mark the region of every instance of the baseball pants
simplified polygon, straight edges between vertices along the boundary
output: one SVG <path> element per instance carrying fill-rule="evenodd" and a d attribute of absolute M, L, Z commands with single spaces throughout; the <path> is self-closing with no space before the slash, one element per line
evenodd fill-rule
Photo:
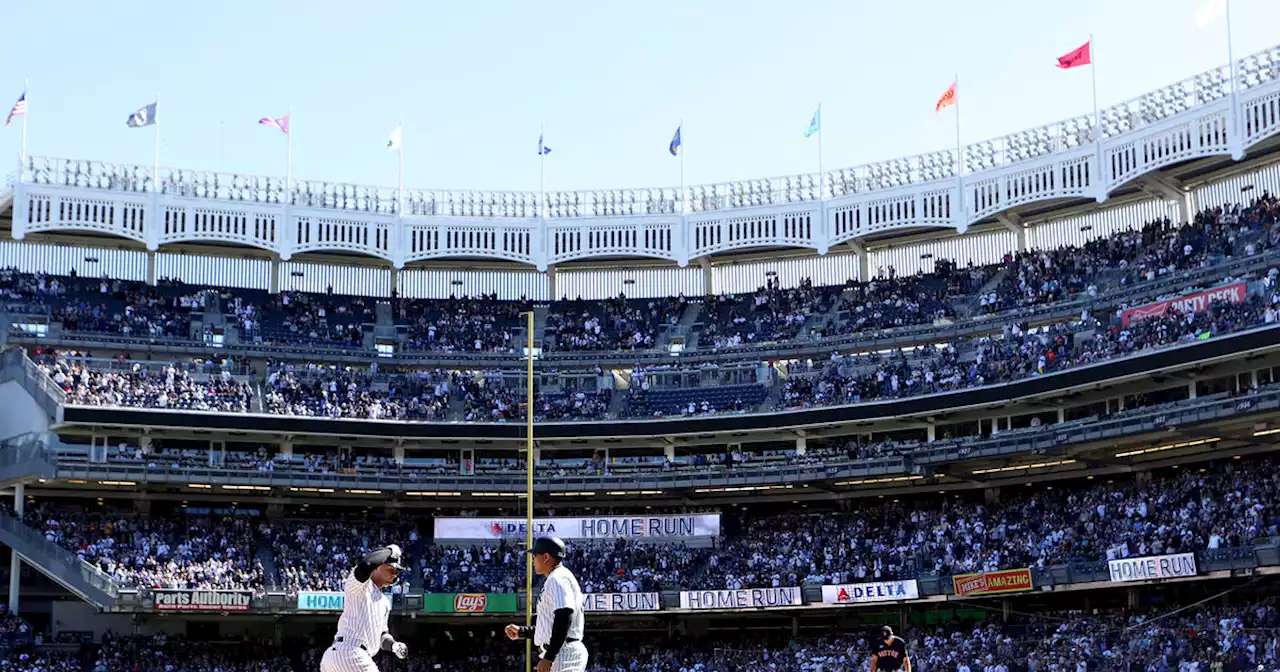
<path fill-rule="evenodd" d="M 584 645 L 581 641 L 565 643 L 552 664 L 551 672 L 585 672 L 588 662 L 588 653 Z"/>
<path fill-rule="evenodd" d="M 358 647 L 345 646 L 338 644 L 329 648 L 323 655 L 320 666 L 320 672 L 379 672 L 379 668 L 374 661 L 372 655 L 367 651 Z"/>

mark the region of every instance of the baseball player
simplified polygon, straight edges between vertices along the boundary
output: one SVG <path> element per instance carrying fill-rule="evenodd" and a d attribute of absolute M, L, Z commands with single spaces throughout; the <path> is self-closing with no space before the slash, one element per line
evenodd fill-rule
<path fill-rule="evenodd" d="M 893 629 L 887 625 L 882 627 L 880 640 L 871 658 L 870 672 L 876 672 L 880 670 L 902 670 L 906 672 L 911 672 L 911 663 L 907 652 L 907 648 L 904 640 L 894 634 Z"/>
<path fill-rule="evenodd" d="M 344 608 L 339 620 L 333 646 L 323 654 L 320 667 L 321 672 L 379 672 L 373 657 L 379 650 L 392 652 L 399 660 L 407 657 L 407 645 L 397 641 L 389 634 L 387 624 L 392 602 L 382 590 L 393 584 L 404 569 L 401 549 L 395 544 L 366 553 L 344 580 Z"/>
<path fill-rule="evenodd" d="M 582 640 L 584 630 L 583 597 L 578 581 L 571 571 L 562 564 L 566 551 L 564 542 L 554 537 L 538 538 L 527 552 L 532 555 L 535 573 L 547 576 L 537 605 L 534 625 L 529 627 L 506 625 L 505 632 L 510 640 L 532 637 L 534 645 L 541 651 L 535 672 L 585 672 L 588 661 L 588 654 Z"/>

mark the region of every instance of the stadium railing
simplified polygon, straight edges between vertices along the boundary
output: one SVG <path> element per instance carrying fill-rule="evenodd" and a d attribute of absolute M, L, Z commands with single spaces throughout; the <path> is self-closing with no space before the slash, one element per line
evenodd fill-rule
<path fill-rule="evenodd" d="M 1272 539 L 1263 539 L 1254 545 L 1195 551 L 1196 580 L 1246 576 L 1262 571 L 1273 571 L 1280 567 L 1280 550 Z M 1029 568 L 1033 581 L 1028 590 L 997 595 L 997 599 L 1033 596 L 1046 589 L 1072 587 L 1076 589 L 1131 587 L 1161 582 L 1158 580 L 1112 582 L 1108 560 L 1080 561 L 1041 568 Z M 298 610 L 298 596 L 306 592 L 257 591 L 251 596 L 248 611 L 256 613 L 324 613 L 319 610 Z M 952 575 L 938 575 L 929 573 L 916 578 L 919 600 L 931 602 L 982 599 L 990 596 L 956 596 Z M 804 605 L 790 608 L 847 608 L 853 606 L 883 607 L 893 605 L 893 600 L 859 602 L 855 601 L 846 604 L 824 603 L 821 583 L 805 583 L 799 587 Z M 113 610 L 124 612 L 150 612 L 155 610 L 154 592 L 147 589 L 124 588 L 119 591 L 119 600 Z M 425 597 L 420 592 L 393 596 L 393 610 L 403 614 L 423 612 Z M 645 611 L 648 615 L 681 609 L 680 590 L 668 588 L 659 592 L 659 612 Z M 523 609 L 526 595 L 521 591 L 517 596 L 517 613 Z M 723 586 L 698 586 L 696 590 L 724 590 Z"/>
<path fill-rule="evenodd" d="M 114 605 L 119 595 L 120 585 L 115 579 L 39 533 L 11 515 L 0 515 L 0 542 L 7 546 L 34 567 L 74 594 L 102 609 L 109 609 Z"/>
<path fill-rule="evenodd" d="M 1234 396 L 1226 393 L 1035 428 L 1004 432 L 988 438 L 969 438 L 914 445 L 906 455 L 850 460 L 841 456 L 799 464 L 744 464 L 730 468 L 716 466 L 653 471 L 631 470 L 616 475 L 538 473 L 537 489 L 542 492 L 583 492 L 686 489 L 798 485 L 821 482 L 890 486 L 923 479 L 933 465 L 974 459 L 1026 455 L 1063 455 L 1067 447 L 1160 433 L 1174 427 L 1191 427 L 1211 422 L 1280 410 L 1280 386 L 1271 386 L 1252 393 Z M 53 478 L 149 483 L 209 483 L 316 490 L 335 489 L 423 492 L 500 492 L 516 494 L 524 491 L 525 477 L 519 469 L 508 474 L 438 475 L 411 469 L 395 469 L 382 473 L 321 473 L 279 466 L 267 473 L 232 468 L 172 467 L 160 456 L 154 465 L 116 462 L 84 463 L 59 462 L 53 470 Z M 44 452 L 11 452 L 7 443 L 0 447 L 0 466 L 25 454 L 28 460 L 56 459 L 59 449 L 75 452 L 51 433 L 39 439 Z M 1178 446 L 1178 440 L 1167 438 L 1167 447 L 1155 446 L 1158 453 Z M 1203 437 L 1207 448 L 1219 437 Z"/>

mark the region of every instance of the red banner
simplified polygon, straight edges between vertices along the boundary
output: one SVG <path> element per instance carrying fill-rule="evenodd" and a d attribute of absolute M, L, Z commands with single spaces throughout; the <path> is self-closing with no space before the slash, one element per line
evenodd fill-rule
<path fill-rule="evenodd" d="M 1033 589 L 1031 569 L 1026 568 L 974 574 L 956 575 L 952 577 L 955 596 L 968 596 L 1029 591 Z"/>
<path fill-rule="evenodd" d="M 1063 56 L 1059 57 L 1057 65 L 1060 69 L 1068 69 L 1091 64 L 1091 42 L 1086 42 L 1084 45 L 1070 52 Z"/>
<path fill-rule="evenodd" d="M 1213 301 L 1225 301 L 1235 304 L 1243 303 L 1247 295 L 1247 282 L 1238 282 L 1187 295 L 1125 310 L 1121 315 L 1122 326 L 1128 327 L 1131 323 L 1154 317 L 1163 316 L 1171 310 L 1180 314 L 1204 312 Z"/>

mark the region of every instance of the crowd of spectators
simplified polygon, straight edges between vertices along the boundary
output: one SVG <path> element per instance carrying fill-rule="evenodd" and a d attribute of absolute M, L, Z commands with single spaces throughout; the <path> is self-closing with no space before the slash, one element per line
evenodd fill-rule
<path fill-rule="evenodd" d="M 159 634 L 116 637 L 105 634 L 91 672 L 298 672 L 285 649 L 268 642 L 244 640 L 198 641 L 176 636 Z M 85 668 L 77 666 L 75 670 L 79 672 Z"/>
<path fill-rule="evenodd" d="M 922 274 L 904 277 L 897 276 L 892 265 L 879 276 L 866 282 L 850 283 L 841 297 L 838 309 L 842 319 L 831 331 L 832 334 L 847 334 L 925 324 L 956 317 L 954 301 L 960 294 L 956 291 L 981 282 L 987 269 L 973 269 L 968 273 L 956 273 L 948 260 L 940 260 L 935 266 L 935 273 L 928 275 Z"/>
<path fill-rule="evenodd" d="M 995 333 L 945 344 L 891 352 L 842 356 L 834 352 L 828 361 L 791 363 L 775 398 L 780 409 L 841 404 L 950 391 L 1023 379 L 1169 345 L 1207 338 L 1280 321 L 1280 291 L 1274 269 L 1255 284 L 1260 287 L 1240 303 L 1216 302 L 1202 312 L 1181 314 L 1174 311 L 1125 324 L 1121 318 L 1126 306 L 1096 316 L 1086 312 L 1079 320 L 1030 329 L 1024 324 L 1008 323 Z M 384 375 L 373 367 L 272 364 L 263 385 L 262 410 L 271 413 L 312 417 L 491 422 L 523 420 L 524 385 L 498 371 L 473 372 L 426 370 Z M 141 363 L 104 370 L 91 367 L 92 362 L 63 356 L 40 357 L 41 366 L 75 404 L 244 412 L 250 410 L 253 388 L 228 368 Z M 618 413 L 623 417 L 709 414 L 752 410 L 768 396 L 768 389 L 755 383 L 736 385 L 726 376 L 707 376 L 701 368 L 689 370 L 713 383 L 684 388 L 649 388 L 652 374 L 672 372 L 671 368 L 636 367 L 632 387 Z M 539 392 L 534 414 L 543 420 L 588 420 L 608 417 L 613 399 L 611 390 L 570 389 L 564 392 Z"/>
<path fill-rule="evenodd" d="M 913 503 L 877 501 L 837 515 L 793 513 L 745 520 L 739 534 L 725 542 L 698 577 L 699 587 L 735 588 L 791 586 L 807 583 L 844 583 L 914 577 L 924 570 L 944 575 L 1019 567 L 1043 567 L 1054 564 L 1237 547 L 1280 532 L 1280 485 L 1274 477 L 1277 461 L 1268 459 L 1255 462 L 1236 462 L 1206 473 L 1190 470 L 1150 483 L 1100 483 L 1084 488 L 1058 487 L 1012 496 L 993 504 L 946 500 Z"/>
<path fill-rule="evenodd" d="M 375 384 L 374 371 L 352 367 L 311 363 L 301 367 L 288 364 L 273 365 L 266 380 L 263 402 L 265 412 L 287 415 L 322 417 L 409 420 L 442 420 L 446 418 L 453 384 L 453 375 L 440 371 L 425 371 L 418 374 L 389 377 L 384 381 Z"/>
<path fill-rule="evenodd" d="M 685 296 L 636 300 L 620 295 L 614 298 L 590 302 L 579 299 L 553 303 L 546 319 L 545 334 L 554 340 L 555 349 L 565 351 L 627 350 L 645 350 L 655 348 L 661 327 L 677 325 L 688 304 Z"/>
<path fill-rule="evenodd" d="M 1205 339 L 1277 321 L 1280 292 L 1273 291 L 1268 294 L 1252 295 L 1240 304 L 1216 302 L 1200 314 L 1171 312 L 1121 326 L 1101 324 L 1090 315 L 1081 323 L 1061 323 L 1033 330 L 1017 324 L 1006 325 L 1000 335 L 975 337 L 959 351 L 953 344 L 851 356 L 833 355 L 831 359 L 818 365 L 806 363 L 790 368 L 779 395 L 778 407 L 787 408 L 841 404 L 942 392 L 1023 379 L 1166 346 Z"/>
<path fill-rule="evenodd" d="M 87 367 L 85 363 L 53 356 L 39 358 L 39 366 L 66 395 L 69 403 L 84 405 L 234 412 L 248 411 L 252 393 L 250 386 L 225 370 L 216 374 L 193 374 L 168 363 L 157 370 L 150 369 L 138 362 L 125 370 L 104 370 Z"/>
<path fill-rule="evenodd" d="M 784 289 L 776 277 L 772 277 L 754 293 L 743 295 L 728 294 L 707 296 L 703 301 L 702 336 L 717 348 L 728 348 L 753 344 L 792 340 L 798 337 L 812 316 L 821 316 L 830 312 L 841 290 L 840 286 L 815 287 L 807 277 L 796 287 Z M 815 324 L 815 329 L 826 324 L 820 318 Z"/>
<path fill-rule="evenodd" d="M 0 672 L 83 672 L 83 664 L 74 653 L 54 650 L 46 650 L 22 648 L 10 650 L 0 650 Z"/>
<path fill-rule="evenodd" d="M 400 522 L 355 520 L 333 521 L 291 520 L 260 523 L 257 532 L 271 551 L 276 575 L 271 583 L 275 588 L 287 591 L 341 591 L 345 577 L 363 554 L 369 550 L 393 543 L 401 545 L 411 557 L 418 551 L 419 535 L 414 522 Z M 401 581 L 393 590 L 403 592 L 407 586 Z"/>
<path fill-rule="evenodd" d="M 591 592 L 646 592 L 665 587 L 734 589 L 911 578 L 925 572 L 948 574 L 1239 547 L 1280 532 L 1280 483 L 1273 477 L 1279 463 L 1271 459 L 1231 462 L 1204 470 L 1185 469 L 1173 475 L 1118 484 L 1091 482 L 1010 494 L 994 504 L 959 497 L 900 501 L 870 500 L 838 512 L 796 510 L 726 521 L 727 536 L 713 549 L 632 541 L 575 545 L 572 565 Z M 146 587 L 334 589 L 359 552 L 393 541 L 412 546 L 427 590 L 496 592 L 520 584 L 524 559 L 508 545 L 419 546 L 418 522 L 284 520 L 255 522 L 245 517 L 194 515 L 166 518 L 103 513 L 80 513 L 33 506 L 25 515 L 29 525 L 126 584 Z M 265 577 L 257 549 L 267 549 L 277 575 Z"/>
<path fill-rule="evenodd" d="M 528 301 L 501 301 L 494 295 L 481 295 L 476 297 L 452 297 L 443 301 L 405 299 L 394 301 L 396 323 L 405 325 L 407 331 L 404 344 L 407 351 L 471 352 L 510 352 L 513 330 L 519 323 L 520 314 L 533 309 Z"/>
<path fill-rule="evenodd" d="M 25 522 L 43 534 L 45 538 L 70 550 L 83 560 L 128 586 L 144 588 L 235 589 L 260 589 L 264 586 L 262 565 L 256 557 L 253 528 L 247 519 L 191 516 L 184 518 L 146 517 L 114 513 L 79 513 L 32 505 L 24 514 Z"/>
<path fill-rule="evenodd" d="M 273 295 L 256 293 L 252 296 L 224 295 L 223 312 L 235 315 L 245 340 L 252 341 L 296 345 L 314 344 L 344 346 L 360 346 L 363 342 L 363 324 L 375 322 L 374 300 L 356 296 L 337 296 L 330 287 L 325 295 L 290 291 Z"/>
<path fill-rule="evenodd" d="M 970 623 L 958 622 L 910 627 L 902 634 L 914 669 L 923 672 L 1132 672 L 1138 670 L 1193 672 L 1273 672 L 1280 669 L 1280 622 L 1273 600 L 1267 599 L 1230 606 L 1208 606 L 1176 612 L 1177 605 L 1162 613 L 1153 611 L 1046 612 L 1016 615 L 1007 622 L 994 619 Z M 699 640 L 678 637 L 646 641 L 636 636 L 612 638 L 593 648 L 589 672 L 829 672 L 870 669 L 870 654 L 877 647 L 878 627 L 865 627 L 859 631 L 791 638 L 767 632 L 708 636 Z"/>

